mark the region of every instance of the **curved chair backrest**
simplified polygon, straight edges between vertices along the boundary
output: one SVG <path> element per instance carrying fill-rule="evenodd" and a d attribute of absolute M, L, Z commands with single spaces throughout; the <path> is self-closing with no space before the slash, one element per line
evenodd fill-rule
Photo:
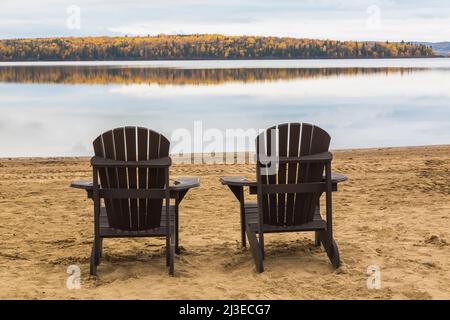
<path fill-rule="evenodd" d="M 159 158 L 168 157 L 170 142 L 162 135 L 149 129 L 138 127 L 122 127 L 105 132 L 95 139 L 93 143 L 94 151 L 96 156 L 114 160 L 131 161 L 151 160 Z M 146 230 L 159 227 L 161 222 L 162 199 L 138 199 L 134 198 L 124 199 L 104 198 L 105 206 L 110 227 L 122 230 Z M 118 168 L 99 168 L 100 187 L 111 189 L 135 189 L 146 190 L 168 188 L 165 184 L 166 178 L 164 169 L 158 168 Z"/>
<path fill-rule="evenodd" d="M 258 196 L 258 202 L 262 207 L 263 223 L 269 225 L 287 226 L 304 224 L 313 221 L 315 210 L 322 192 L 308 193 L 289 193 L 285 192 L 264 194 L 258 191 L 265 185 L 295 185 L 322 181 L 324 163 L 302 163 L 294 159 L 303 156 L 316 154 L 328 151 L 330 143 L 330 135 L 319 127 L 305 123 L 288 123 L 271 127 L 257 137 L 256 142 L 256 147 L 258 159 L 257 164 Z M 279 162 L 278 168 L 272 171 L 261 165 L 260 158 L 276 156 L 286 159 L 293 157 L 294 161 Z M 270 148 L 275 143 L 274 148 Z"/>

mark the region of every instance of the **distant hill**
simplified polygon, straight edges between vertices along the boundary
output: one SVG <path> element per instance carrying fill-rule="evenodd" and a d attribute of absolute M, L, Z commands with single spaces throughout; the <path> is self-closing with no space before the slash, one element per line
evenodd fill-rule
<path fill-rule="evenodd" d="M 13 39 L 0 40 L 0 61 L 81 61 L 114 60 L 184 60 L 207 59 L 318 59 L 379 58 L 435 57 L 431 48 L 425 45 L 408 42 L 367 42 L 303 39 L 281 37 L 233 36 L 228 36 L 213 34 L 196 34 L 194 35 L 165 35 L 141 37 L 99 37 L 65 38 Z"/>
<path fill-rule="evenodd" d="M 420 42 L 422 43 L 417 43 L 427 46 L 431 46 L 436 53 L 443 56 L 450 56 L 450 42 L 439 42 L 435 43 L 429 42 Z"/>

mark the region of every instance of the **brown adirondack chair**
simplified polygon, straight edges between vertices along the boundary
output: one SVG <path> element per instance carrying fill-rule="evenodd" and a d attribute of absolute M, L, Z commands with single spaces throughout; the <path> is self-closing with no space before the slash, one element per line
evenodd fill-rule
<path fill-rule="evenodd" d="M 264 246 L 264 233 L 315 231 L 316 245 L 323 245 L 332 264 L 336 268 L 340 266 L 340 261 L 338 248 L 333 238 L 332 225 L 332 191 L 337 191 L 337 183 L 346 180 L 346 176 L 331 174 L 331 167 L 332 155 L 329 151 L 330 137 L 322 128 L 304 123 L 290 123 L 271 127 L 257 137 L 256 142 L 256 182 L 250 182 L 240 177 L 221 177 L 222 183 L 229 186 L 241 203 L 241 215 L 242 231 L 246 232 L 252 254 L 255 261 L 257 272 L 263 272 Z M 257 203 L 245 202 L 243 190 L 244 186 L 250 186 L 250 193 L 257 194 Z M 319 201 L 324 192 L 326 196 L 326 221 L 321 217 Z M 243 246 L 245 246 L 245 238 L 242 238 Z"/>
<path fill-rule="evenodd" d="M 95 276 L 102 254 L 102 244 L 104 238 L 138 237 L 166 237 L 166 263 L 169 268 L 169 274 L 174 275 L 174 254 L 179 253 L 178 234 L 178 210 L 179 204 L 189 189 L 199 186 L 199 180 L 195 178 L 181 178 L 176 180 L 174 185 L 169 184 L 169 169 L 171 162 L 169 155 L 169 141 L 162 135 L 149 129 L 138 127 L 125 127 L 111 130 L 104 133 L 95 139 L 93 143 L 95 156 L 91 160 L 93 171 L 93 183 L 84 181 L 72 183 L 72 187 L 85 189 L 88 193 L 88 197 L 93 199 L 94 205 L 94 241 L 92 249 L 90 265 L 90 273 Z M 170 205 L 170 198 L 175 199 L 175 205 Z"/>

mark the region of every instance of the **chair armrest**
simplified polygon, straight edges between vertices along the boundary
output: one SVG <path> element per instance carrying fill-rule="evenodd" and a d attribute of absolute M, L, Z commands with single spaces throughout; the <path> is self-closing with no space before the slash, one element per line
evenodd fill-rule
<path fill-rule="evenodd" d="M 336 184 L 347 181 L 348 179 L 348 177 L 342 174 L 338 173 L 331 172 L 331 179 L 333 184 Z M 323 177 L 323 180 L 326 180 L 325 174 Z"/>
<path fill-rule="evenodd" d="M 246 177 L 240 176 L 223 176 L 219 178 L 222 185 L 233 186 L 243 187 L 248 186 L 255 186 L 257 185 L 256 181 L 247 179 Z"/>
<path fill-rule="evenodd" d="M 70 187 L 78 189 L 82 189 L 87 191 L 89 190 L 93 190 L 93 184 L 92 180 L 81 180 L 79 181 L 75 181 L 71 183 Z"/>
<path fill-rule="evenodd" d="M 170 166 L 172 162 L 170 157 L 167 157 L 149 160 L 133 161 L 129 161 L 115 160 L 94 156 L 91 160 L 91 165 L 94 167 L 106 168 L 111 167 L 115 168 L 119 167 L 128 168 L 165 168 Z"/>
<path fill-rule="evenodd" d="M 172 191 L 176 191 L 187 190 L 193 188 L 199 187 L 200 185 L 200 179 L 197 177 L 179 177 L 175 179 L 174 184 L 170 185 L 170 190 Z"/>
<path fill-rule="evenodd" d="M 257 186 L 257 182 L 254 180 L 250 180 L 245 177 L 241 176 L 223 176 L 219 178 L 222 185 L 232 186 L 247 187 L 245 186 L 252 187 Z M 347 181 L 348 177 L 342 174 L 338 173 L 332 173 L 331 177 L 333 185 L 334 184 L 336 184 Z M 325 180 L 325 176 L 323 176 L 323 180 Z"/>
<path fill-rule="evenodd" d="M 173 191 L 177 191 L 186 190 L 192 188 L 198 187 L 200 186 L 200 182 L 199 178 L 195 177 L 180 177 L 176 179 L 175 178 L 174 184 L 170 185 L 170 190 Z M 88 191 L 92 191 L 93 189 L 93 182 L 90 180 L 81 180 L 79 181 L 75 181 L 71 183 L 70 187 L 78 189 L 82 189 Z"/>

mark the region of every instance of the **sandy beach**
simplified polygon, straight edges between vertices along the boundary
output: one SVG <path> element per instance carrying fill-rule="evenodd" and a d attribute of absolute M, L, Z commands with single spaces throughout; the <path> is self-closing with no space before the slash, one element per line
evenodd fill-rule
<path fill-rule="evenodd" d="M 335 237 L 340 249 L 342 265 L 337 271 L 333 269 L 323 249 L 313 246 L 313 233 L 274 234 L 266 236 L 265 273 L 257 274 L 249 251 L 240 249 L 239 206 L 232 193 L 219 183 L 219 177 L 226 175 L 243 175 L 254 178 L 254 165 L 172 165 L 171 176 L 198 176 L 201 180 L 201 187 L 190 191 L 181 206 L 180 214 L 182 254 L 176 258 L 176 277 L 169 277 L 165 266 L 164 239 L 107 239 L 104 243 L 104 257 L 96 278 L 89 276 L 89 257 L 93 234 L 92 204 L 83 191 L 69 188 L 71 181 L 91 178 L 89 158 L 46 158 L 0 159 L 0 298 L 5 299 L 87 299 L 395 299 L 450 299 L 450 146 L 347 150 L 334 152 L 333 171 L 347 175 L 350 179 L 339 186 L 339 191 L 334 194 L 334 219 Z M 66 286 L 68 265 L 78 265 L 81 269 L 81 290 L 68 290 Z M 369 265 L 379 265 L 381 272 L 381 290 L 369 290 L 366 285 Z"/>

